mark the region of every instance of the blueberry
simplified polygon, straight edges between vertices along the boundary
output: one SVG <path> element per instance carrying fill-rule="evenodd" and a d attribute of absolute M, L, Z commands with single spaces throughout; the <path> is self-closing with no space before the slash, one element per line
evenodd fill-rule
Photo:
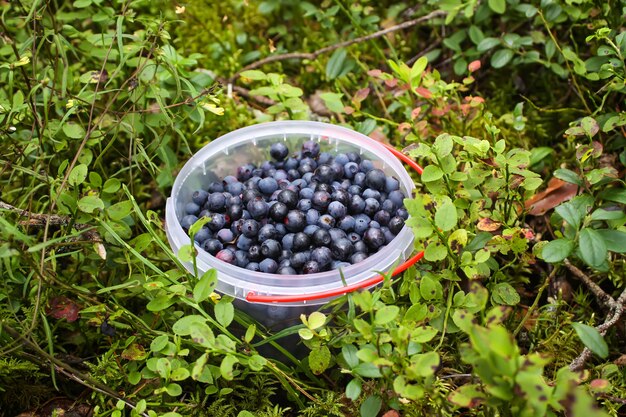
<path fill-rule="evenodd" d="M 242 182 L 247 180 L 251 178 L 252 176 L 252 171 L 256 168 L 251 164 L 247 164 L 237 168 L 237 179 Z"/>
<path fill-rule="evenodd" d="M 350 200 L 349 204 L 347 205 L 348 209 L 351 214 L 362 214 L 365 209 L 366 204 L 364 199 L 361 196 L 357 195 L 353 195 Z"/>
<path fill-rule="evenodd" d="M 190 202 L 185 205 L 185 212 L 189 215 L 198 215 L 201 209 L 201 207 L 195 203 L 194 202 Z"/>
<path fill-rule="evenodd" d="M 256 262 L 249 262 L 245 267 L 245 269 L 253 271 L 258 272 L 260 271 L 260 267 L 258 263 Z"/>
<path fill-rule="evenodd" d="M 283 222 L 284 219 L 289 211 L 287 206 L 284 203 L 276 201 L 269 209 L 269 217 L 276 222 Z"/>
<path fill-rule="evenodd" d="M 310 259 L 310 253 L 308 252 L 294 252 L 290 258 L 290 262 L 293 268 L 299 269 L 303 267 L 305 263 L 309 261 Z"/>
<path fill-rule="evenodd" d="M 277 270 L 277 274 L 284 275 L 293 275 L 297 274 L 296 270 L 293 267 L 289 266 L 282 266 Z"/>
<path fill-rule="evenodd" d="M 358 241 L 354 243 L 354 248 L 355 252 L 360 252 L 367 253 L 369 249 L 368 248 L 366 244 L 361 240 Z"/>
<path fill-rule="evenodd" d="M 299 192 L 299 197 L 303 199 L 312 199 L 312 198 L 314 194 L 314 189 L 307 187 L 303 187 Z"/>
<path fill-rule="evenodd" d="M 253 178 L 252 176 L 251 180 L 255 178 L 255 177 L 262 178 L 262 177 L 264 174 L 264 172 L 262 168 L 255 168 L 252 172 Z M 255 183 L 258 183 L 258 181 L 255 181 Z"/>
<path fill-rule="evenodd" d="M 345 178 L 352 179 L 359 171 L 359 167 L 357 163 L 353 162 L 348 162 L 344 167 L 344 174 Z"/>
<path fill-rule="evenodd" d="M 380 210 L 374 214 L 373 220 L 377 221 L 381 226 L 385 226 L 388 225 L 389 221 L 390 221 L 391 217 L 390 213 L 384 210 Z"/>
<path fill-rule="evenodd" d="M 235 237 L 233 233 L 230 229 L 221 229 L 215 235 L 221 242 L 226 243 L 234 241 Z"/>
<path fill-rule="evenodd" d="M 352 243 L 349 239 L 345 238 L 341 238 L 332 242 L 330 247 L 333 258 L 343 261 L 347 261 L 354 251 L 354 247 Z"/>
<path fill-rule="evenodd" d="M 395 212 L 396 208 L 395 204 L 389 199 L 388 198 L 384 200 L 381 205 L 381 209 L 386 211 L 390 213 L 390 214 Z"/>
<path fill-rule="evenodd" d="M 312 208 L 312 204 L 310 199 L 300 199 L 297 205 L 297 209 L 301 211 L 306 212 Z"/>
<path fill-rule="evenodd" d="M 378 212 L 380 208 L 380 204 L 376 199 L 372 198 L 368 198 L 365 200 L 365 204 L 364 213 L 367 215 L 371 217 L 373 216 Z"/>
<path fill-rule="evenodd" d="M 361 162 L 361 158 L 359 154 L 355 152 L 347 152 L 346 155 L 348 158 L 350 162 L 360 163 Z"/>
<path fill-rule="evenodd" d="M 273 175 L 274 179 L 278 182 L 285 180 L 285 182 L 288 178 L 288 175 L 286 171 L 284 170 L 277 170 Z"/>
<path fill-rule="evenodd" d="M 261 272 L 268 273 L 274 273 L 278 270 L 278 265 L 276 261 L 270 258 L 265 259 L 259 263 L 259 268 Z"/>
<path fill-rule="evenodd" d="M 277 201 L 278 201 L 286 205 L 289 209 L 293 209 L 296 207 L 298 200 L 298 195 L 294 191 L 285 189 L 285 190 L 280 191 L 277 196 Z"/>
<path fill-rule="evenodd" d="M 241 233 L 245 236 L 249 238 L 253 238 L 257 236 L 259 231 L 259 224 L 256 220 L 250 219 L 248 220 L 244 220 L 242 224 L 241 225 Z"/>
<path fill-rule="evenodd" d="M 331 238 L 331 245 L 333 243 L 332 242 L 338 240 L 338 239 L 347 238 L 347 233 L 344 231 L 338 228 L 332 228 L 328 230 L 330 234 Z"/>
<path fill-rule="evenodd" d="M 325 229 L 319 228 L 312 236 L 312 241 L 314 245 L 320 247 L 325 246 L 329 246 L 331 242 L 331 237 L 329 231 Z"/>
<path fill-rule="evenodd" d="M 363 190 L 361 186 L 355 184 L 350 186 L 349 186 L 347 190 L 350 195 L 359 195 L 359 197 Z"/>
<path fill-rule="evenodd" d="M 313 177 L 313 173 L 311 172 L 309 173 L 307 173 L 302 176 L 303 181 L 305 181 L 308 185 L 311 182 Z"/>
<path fill-rule="evenodd" d="M 243 215 L 243 206 L 239 204 L 232 204 L 234 205 L 229 205 L 226 210 L 226 213 L 232 222 L 233 221 L 241 219 Z"/>
<path fill-rule="evenodd" d="M 307 224 L 306 215 L 302 211 L 298 210 L 290 210 L 287 215 L 284 221 L 285 226 L 289 232 L 299 232 L 303 230 Z"/>
<path fill-rule="evenodd" d="M 235 252 L 229 249 L 221 249 L 215 256 L 216 258 L 222 261 L 226 262 L 230 264 L 234 264 L 235 260 Z"/>
<path fill-rule="evenodd" d="M 276 179 L 269 177 L 260 180 L 257 185 L 258 185 L 259 190 L 263 193 L 267 195 L 271 194 L 278 189 L 278 183 Z"/>
<path fill-rule="evenodd" d="M 314 175 L 320 183 L 331 184 L 335 178 L 335 172 L 330 165 L 323 164 L 318 166 L 314 173 Z"/>
<path fill-rule="evenodd" d="M 316 231 L 320 229 L 320 228 L 317 224 L 313 225 L 314 224 L 309 224 L 304 228 L 303 233 L 308 234 L 306 235 L 312 236 Z"/>
<path fill-rule="evenodd" d="M 345 189 L 340 188 L 335 190 L 331 193 L 331 197 L 332 201 L 336 201 L 346 206 L 348 205 L 351 198 L 351 194 Z"/>
<path fill-rule="evenodd" d="M 251 245 L 248 251 L 248 257 L 250 261 L 257 262 L 262 261 L 263 257 L 261 253 L 261 245 L 257 244 Z"/>
<path fill-rule="evenodd" d="M 356 252 L 352 254 L 350 258 L 350 262 L 353 264 L 356 264 L 361 262 L 368 258 L 368 256 L 366 253 L 362 252 Z"/>
<path fill-rule="evenodd" d="M 312 274 L 320 272 L 320 266 L 318 262 L 314 261 L 308 261 L 303 265 L 302 270 L 304 274 Z"/>
<path fill-rule="evenodd" d="M 282 239 L 288 232 L 284 224 L 280 223 L 274 225 L 277 235 L 278 238 Z"/>
<path fill-rule="evenodd" d="M 381 193 L 378 191 L 371 188 L 368 188 L 363 191 L 362 196 L 365 199 L 372 198 L 378 201 L 379 201 L 381 197 Z"/>
<path fill-rule="evenodd" d="M 370 160 L 365 159 L 361 161 L 359 165 L 360 169 L 361 172 L 366 173 L 374 169 L 374 165 L 372 161 Z"/>
<path fill-rule="evenodd" d="M 405 198 L 404 194 L 400 191 L 398 190 L 394 190 L 396 191 L 391 191 L 388 195 L 388 199 L 392 201 L 397 208 L 403 207 L 404 199 Z"/>
<path fill-rule="evenodd" d="M 279 233 L 276 229 L 274 225 L 270 224 L 266 224 L 259 229 L 258 236 L 258 241 L 260 242 L 264 242 L 265 240 L 272 239 L 277 240 L 279 237 Z"/>
<path fill-rule="evenodd" d="M 347 213 L 347 209 L 345 205 L 337 201 L 332 201 L 329 205 L 327 209 L 328 214 L 329 214 L 336 219 L 338 219 L 344 217 Z"/>
<path fill-rule="evenodd" d="M 241 219 L 237 220 L 236 220 L 231 223 L 230 229 L 233 233 L 233 234 L 237 235 L 241 234 L 242 229 L 242 225 L 245 220 Z"/>
<path fill-rule="evenodd" d="M 330 165 L 335 174 L 335 178 L 340 179 L 344 177 L 345 172 L 344 165 L 341 164 L 336 161 L 335 161 L 330 164 Z"/>
<path fill-rule="evenodd" d="M 238 182 L 231 182 L 233 183 L 229 183 L 225 186 L 225 190 L 234 196 L 236 196 L 240 195 L 244 191 L 244 187 L 242 183 Z"/>
<path fill-rule="evenodd" d="M 368 227 L 376 229 L 381 229 L 381 225 L 376 221 L 375 220 L 371 220 Z"/>
<path fill-rule="evenodd" d="M 262 197 L 259 191 L 255 190 L 245 190 L 242 194 L 242 202 L 245 206 L 246 205 L 251 201 L 256 200 L 254 199 L 259 199 Z"/>
<path fill-rule="evenodd" d="M 283 168 L 287 170 L 296 169 L 298 168 L 299 164 L 298 160 L 292 157 L 289 157 L 285 162 Z"/>
<path fill-rule="evenodd" d="M 308 157 L 312 157 L 314 158 L 318 156 L 320 152 L 320 144 L 317 142 L 310 140 L 303 143 L 301 151 L 302 155 L 303 156 Z"/>
<path fill-rule="evenodd" d="M 395 215 L 402 218 L 402 219 L 407 220 L 409 216 L 409 214 L 407 210 L 403 207 L 397 209 Z"/>
<path fill-rule="evenodd" d="M 386 176 L 385 187 L 385 192 L 389 193 L 396 190 L 399 190 L 399 182 L 396 178 L 389 176 L 387 178 Z"/>
<path fill-rule="evenodd" d="M 203 227 L 194 235 L 194 239 L 197 243 L 201 245 L 204 241 L 211 238 L 212 234 L 208 228 L 204 227 Z"/>
<path fill-rule="evenodd" d="M 280 254 L 278 260 L 282 263 L 287 264 L 292 254 L 292 251 L 290 250 L 283 249 Z"/>
<path fill-rule="evenodd" d="M 235 264 L 239 267 L 245 267 L 249 262 L 248 255 L 246 251 L 239 250 L 235 252 Z"/>
<path fill-rule="evenodd" d="M 299 232 L 294 235 L 293 242 L 293 250 L 299 252 L 308 249 L 311 243 L 311 241 L 310 237 L 306 234 L 302 232 Z"/>
<path fill-rule="evenodd" d="M 327 152 L 321 152 L 319 155 L 318 159 L 318 163 L 322 164 L 326 164 L 330 162 L 333 159 L 331 155 Z"/>
<path fill-rule="evenodd" d="M 354 216 L 355 220 L 355 224 L 354 231 L 359 234 L 363 235 L 368 228 L 369 228 L 369 224 L 371 220 L 367 215 L 361 214 L 357 214 L 359 215 Z"/>
<path fill-rule="evenodd" d="M 256 220 L 260 220 L 266 217 L 268 213 L 269 209 L 268 203 L 261 199 L 256 199 L 248 202 L 247 204 L 247 208 L 251 216 Z"/>
<path fill-rule="evenodd" d="M 242 235 L 240 235 L 237 239 L 236 246 L 238 249 L 248 251 L 253 244 L 254 243 L 253 239 L 247 237 Z"/>
<path fill-rule="evenodd" d="M 358 233 L 354 232 L 350 232 L 349 234 L 348 232 L 348 239 L 354 244 L 361 241 L 361 237 Z"/>
<path fill-rule="evenodd" d="M 313 173 L 315 169 L 315 167 L 310 163 L 304 163 L 298 168 L 298 172 L 303 176 L 308 173 Z"/>
<path fill-rule="evenodd" d="M 267 239 L 262 243 L 261 248 L 261 254 L 267 258 L 278 259 L 281 253 L 282 249 L 280 245 L 277 240 L 271 239 Z"/>
<path fill-rule="evenodd" d="M 226 219 L 224 215 L 220 213 L 211 213 L 210 217 L 210 221 L 207 224 L 208 228 L 215 232 L 219 230 L 224 228 L 226 225 Z"/>
<path fill-rule="evenodd" d="M 386 241 L 384 234 L 380 229 L 370 228 L 364 233 L 363 240 L 370 249 L 374 251 L 378 250 L 381 246 L 385 245 Z"/>
<path fill-rule="evenodd" d="M 332 260 L 332 253 L 330 249 L 326 247 L 319 247 L 311 250 L 311 260 L 316 262 L 320 265 L 320 269 L 324 269 L 329 266 Z"/>
<path fill-rule="evenodd" d="M 352 265 L 348 262 L 345 262 L 336 260 L 331 263 L 331 269 L 335 270 L 336 269 L 342 269 L 350 266 Z"/>
<path fill-rule="evenodd" d="M 207 191 L 201 190 L 196 190 L 192 195 L 192 201 L 199 206 L 200 206 L 204 205 L 207 199 L 208 195 Z"/>
<path fill-rule="evenodd" d="M 199 218 L 206 217 L 210 217 L 211 215 L 210 211 L 205 209 L 203 209 L 198 215 L 197 217 Z"/>
<path fill-rule="evenodd" d="M 295 234 L 293 233 L 288 233 L 283 236 L 281 240 L 281 244 L 283 248 L 284 249 L 288 250 L 292 250 L 294 245 L 294 240 Z"/>
<path fill-rule="evenodd" d="M 315 209 L 309 209 L 306 213 L 306 217 L 307 225 L 316 224 L 317 224 L 318 221 L 320 216 L 319 212 Z"/>
<path fill-rule="evenodd" d="M 294 182 L 300 179 L 301 179 L 301 175 L 299 171 L 295 169 L 292 169 L 287 171 L 287 176 L 288 180 Z"/>
<path fill-rule="evenodd" d="M 329 229 L 335 226 L 336 220 L 332 216 L 328 214 L 321 215 L 318 221 L 318 226 L 325 229 Z"/>
<path fill-rule="evenodd" d="M 359 173 L 355 174 L 353 181 L 354 184 L 359 186 L 361 187 L 365 187 L 365 184 L 366 174 L 360 171 Z"/>
<path fill-rule="evenodd" d="M 397 235 L 401 231 L 404 226 L 405 222 L 403 218 L 399 216 L 393 216 L 388 223 L 388 227 L 391 233 L 395 235 Z"/>
<path fill-rule="evenodd" d="M 211 182 L 208 187 L 208 191 L 209 193 L 224 192 L 224 186 L 222 182 Z"/>
<path fill-rule="evenodd" d="M 343 153 L 340 153 L 335 156 L 334 161 L 342 165 L 343 165 L 347 164 L 350 160 L 348 156 L 347 155 Z"/>
<path fill-rule="evenodd" d="M 270 150 L 270 154 L 272 158 L 278 161 L 281 161 L 285 159 L 288 155 L 289 151 L 287 147 L 284 143 L 279 142 L 271 145 Z"/>
<path fill-rule="evenodd" d="M 392 243 L 391 242 L 395 237 L 395 235 L 386 227 L 381 227 L 381 230 L 385 236 L 386 244 Z"/>
<path fill-rule="evenodd" d="M 215 239 L 208 239 L 203 242 L 202 248 L 207 252 L 212 255 L 216 255 L 217 253 L 223 249 L 223 245 L 219 240 Z"/>
<path fill-rule="evenodd" d="M 324 191 L 316 191 L 313 196 L 311 200 L 313 207 L 314 208 L 320 211 L 325 211 L 330 203 L 331 201 L 331 196 L 328 192 Z"/>
<path fill-rule="evenodd" d="M 354 230 L 355 225 L 355 221 L 354 217 L 350 215 L 347 215 L 338 220 L 336 226 L 339 228 L 347 232 L 352 232 L 350 231 Z"/>

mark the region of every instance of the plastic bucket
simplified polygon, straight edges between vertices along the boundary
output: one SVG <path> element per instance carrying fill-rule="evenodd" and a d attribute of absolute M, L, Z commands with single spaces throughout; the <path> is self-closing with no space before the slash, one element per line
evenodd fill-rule
<path fill-rule="evenodd" d="M 281 121 L 254 125 L 231 132 L 209 143 L 194 155 L 182 168 L 174 183 L 171 196 L 166 202 L 166 233 L 174 254 L 191 240 L 180 224 L 184 211 L 184 206 L 190 199 L 193 192 L 229 175 L 234 175 L 237 167 L 246 163 L 258 164 L 269 159 L 269 147 L 277 141 L 285 142 L 291 152 L 299 150 L 303 142 L 310 140 L 319 141 L 321 150 L 333 153 L 358 152 L 362 158 L 373 160 L 374 166 L 399 179 L 401 192 L 410 197 L 415 185 L 397 156 L 411 162 L 400 153 L 364 135 L 349 129 L 325 123 L 304 121 Z M 339 269 L 308 275 L 282 275 L 254 272 L 221 261 L 197 247 L 196 265 L 200 274 L 212 268 L 216 269 L 218 280 L 216 291 L 237 298 L 236 305 L 266 325 L 294 318 L 348 292 L 372 287 L 383 280 L 377 272 L 385 272 L 395 268 L 394 273 L 400 272 L 421 258 L 421 254 L 410 258 L 413 248 L 413 234 L 406 225 L 391 243 L 360 263 L 342 269 L 343 281 Z M 183 263 L 189 271 L 193 272 L 193 264 Z M 414 169 L 422 170 L 414 162 Z"/>

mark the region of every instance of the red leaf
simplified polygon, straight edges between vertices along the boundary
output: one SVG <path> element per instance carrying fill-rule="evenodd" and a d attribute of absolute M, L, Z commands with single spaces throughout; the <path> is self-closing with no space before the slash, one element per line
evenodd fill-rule
<path fill-rule="evenodd" d="M 59 296 L 51 299 L 47 308 L 46 313 L 50 316 L 57 319 L 61 319 L 65 318 L 69 322 L 73 322 L 77 320 L 79 315 L 80 307 L 77 303 L 64 296 Z"/>
<path fill-rule="evenodd" d="M 560 204 L 573 198 L 577 193 L 578 188 L 576 184 L 569 183 L 553 177 L 548 183 L 548 187 L 543 191 L 535 195 L 525 202 L 525 207 L 528 211 L 529 214 L 537 216 L 542 215 Z"/>
<path fill-rule="evenodd" d="M 359 103 L 367 98 L 370 92 L 370 88 L 366 87 L 366 88 L 361 89 L 356 92 L 352 100 L 353 103 Z"/>
<path fill-rule="evenodd" d="M 473 72 L 476 71 L 481 68 L 481 62 L 480 60 L 477 60 L 473 61 L 468 64 L 468 68 L 469 72 Z"/>
<path fill-rule="evenodd" d="M 424 98 L 428 99 L 432 97 L 432 93 L 431 91 L 424 87 L 417 87 L 415 90 L 417 94 Z"/>

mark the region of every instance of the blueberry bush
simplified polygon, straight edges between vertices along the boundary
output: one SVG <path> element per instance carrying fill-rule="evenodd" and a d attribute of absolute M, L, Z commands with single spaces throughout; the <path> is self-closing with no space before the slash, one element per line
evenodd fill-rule
<path fill-rule="evenodd" d="M 0 417 L 21 415 L 293 417 L 352 416 L 619 416 L 626 410 L 625 338 L 626 168 L 626 37 L 624 0 L 277 1 L 174 2 L 139 0 L 0 0 Z M 413 195 L 402 195 L 397 182 L 354 154 L 331 154 L 309 142 L 302 149 L 271 148 L 264 164 L 233 166 L 231 175 L 194 192 L 181 222 L 190 242 L 174 255 L 165 236 L 165 205 L 178 171 L 196 151 L 216 137 L 254 123 L 288 119 L 324 121 L 348 127 L 395 148 L 424 167 L 421 175 L 409 170 L 417 187 Z M 236 308 L 240 301 L 215 291 L 217 272 L 185 269 L 202 250 L 224 261 L 262 273 L 311 273 L 356 264 L 388 244 L 404 226 L 411 230 L 423 259 L 397 276 L 382 270 L 383 282 L 374 289 L 347 294 L 301 316 L 297 322 L 275 327 Z"/>

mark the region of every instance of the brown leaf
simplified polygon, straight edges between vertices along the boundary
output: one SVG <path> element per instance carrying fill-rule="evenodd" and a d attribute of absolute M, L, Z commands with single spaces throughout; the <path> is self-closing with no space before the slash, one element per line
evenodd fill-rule
<path fill-rule="evenodd" d="M 65 318 L 69 322 L 73 322 L 77 320 L 79 315 L 80 308 L 78 304 L 71 300 L 67 297 L 63 296 L 53 297 L 46 310 L 46 313 L 50 316 L 54 318 L 59 319 Z"/>
<path fill-rule="evenodd" d="M 482 231 L 489 232 L 493 232 L 497 230 L 501 227 L 501 223 L 493 220 L 489 218 L 484 218 L 480 219 L 477 225 L 477 229 Z"/>
<path fill-rule="evenodd" d="M 389 410 L 382 416 L 385 417 L 400 417 L 400 414 L 395 410 Z"/>
<path fill-rule="evenodd" d="M 618 358 L 613 361 L 613 363 L 619 366 L 625 366 L 626 364 L 626 354 L 623 354 Z"/>
<path fill-rule="evenodd" d="M 568 200 L 572 199 L 577 193 L 578 188 L 576 184 L 569 183 L 553 177 L 548 183 L 548 187 L 543 191 L 533 196 L 525 202 L 525 207 L 528 211 L 529 214 L 537 216 L 545 214 L 549 210 Z"/>

